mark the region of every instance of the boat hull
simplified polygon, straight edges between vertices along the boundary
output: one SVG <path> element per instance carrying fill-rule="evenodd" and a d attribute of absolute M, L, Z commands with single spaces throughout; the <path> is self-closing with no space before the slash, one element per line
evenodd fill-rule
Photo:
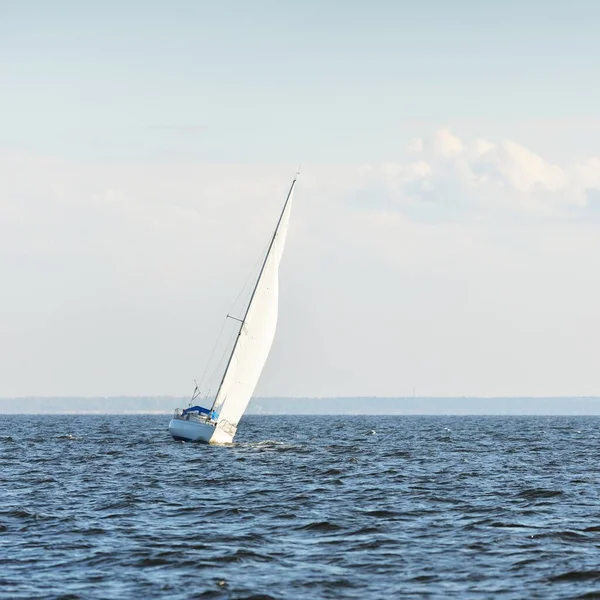
<path fill-rule="evenodd" d="M 179 441 L 206 443 L 232 443 L 233 436 L 229 435 L 220 427 L 212 424 L 189 420 L 177 419 L 172 419 L 169 424 L 169 431 L 173 438 Z"/>

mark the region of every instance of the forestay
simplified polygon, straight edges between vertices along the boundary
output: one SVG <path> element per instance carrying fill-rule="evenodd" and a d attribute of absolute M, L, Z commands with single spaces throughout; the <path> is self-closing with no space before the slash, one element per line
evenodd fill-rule
<path fill-rule="evenodd" d="M 250 400 L 265 364 L 274 339 L 278 314 L 278 271 L 285 244 L 289 222 L 293 193 L 296 179 L 291 187 L 256 284 L 228 364 L 214 402 L 215 411 L 219 414 L 218 422 L 221 427 L 237 426 Z"/>

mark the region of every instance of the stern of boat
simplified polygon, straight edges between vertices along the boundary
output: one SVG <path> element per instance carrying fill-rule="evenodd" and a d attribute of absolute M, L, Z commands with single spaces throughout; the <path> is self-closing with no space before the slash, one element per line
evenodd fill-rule
<path fill-rule="evenodd" d="M 169 424 L 169 432 L 176 441 L 197 442 L 209 443 L 214 434 L 216 429 L 215 424 L 207 419 L 203 419 L 192 416 L 184 417 L 180 409 L 177 409 L 173 418 Z"/>

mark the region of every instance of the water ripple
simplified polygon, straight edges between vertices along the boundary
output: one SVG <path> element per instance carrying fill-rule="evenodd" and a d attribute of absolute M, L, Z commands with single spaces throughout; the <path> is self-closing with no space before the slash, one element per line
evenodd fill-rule
<path fill-rule="evenodd" d="M 424 597 L 431 598 L 598 598 L 600 593 L 597 553 L 600 542 L 600 466 L 596 458 L 600 439 L 600 418 L 587 417 L 245 417 L 234 445 L 213 447 L 173 442 L 166 431 L 167 416 L 70 416 L 0 416 L 0 549 L 0 596 L 17 600 L 28 598 L 131 598 L 276 599 Z"/>

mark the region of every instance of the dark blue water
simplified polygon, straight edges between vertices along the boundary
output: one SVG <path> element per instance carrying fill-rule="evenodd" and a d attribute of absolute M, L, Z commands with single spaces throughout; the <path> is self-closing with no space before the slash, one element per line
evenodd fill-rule
<path fill-rule="evenodd" d="M 352 598 L 417 597 L 440 598 L 600 598 L 600 418 L 592 417 L 245 417 L 233 446 L 219 447 L 176 443 L 167 435 L 168 416 L 0 416 L 0 595 L 4 598 Z"/>

